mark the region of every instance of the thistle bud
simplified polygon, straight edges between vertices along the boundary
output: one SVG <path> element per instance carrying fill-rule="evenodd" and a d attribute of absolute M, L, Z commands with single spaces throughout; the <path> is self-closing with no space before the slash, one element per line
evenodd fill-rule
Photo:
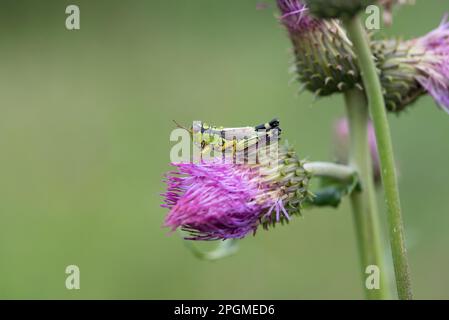
<path fill-rule="evenodd" d="M 294 48 L 295 62 L 295 70 L 298 76 L 298 80 L 303 84 L 304 88 L 315 93 L 318 96 L 326 96 L 338 92 L 343 92 L 355 87 L 362 88 L 361 81 L 361 77 L 358 69 L 355 55 L 352 49 L 352 45 L 337 20 L 323 20 L 312 17 L 307 6 L 298 0 L 278 0 L 277 3 L 281 13 L 280 20 L 287 29 Z"/>
<path fill-rule="evenodd" d="M 304 0 L 305 4 L 309 6 L 311 13 L 318 17 L 325 18 L 348 18 L 353 16 L 368 6 L 377 2 L 377 0 Z"/>
<path fill-rule="evenodd" d="M 266 229 L 274 224 L 287 222 L 296 214 L 300 214 L 301 206 L 309 197 L 308 187 L 310 178 L 308 173 L 294 151 L 286 146 L 276 144 L 277 152 L 274 156 L 271 146 L 263 146 L 258 149 L 257 164 L 225 162 L 219 157 L 210 159 L 206 162 L 194 163 L 173 164 L 176 169 L 166 174 L 167 191 L 163 195 L 165 202 L 162 206 L 170 210 L 165 220 L 164 225 L 174 231 L 179 228 L 189 233 L 188 240 L 220 240 L 236 238 L 242 238 L 251 233 L 255 233 L 260 226 Z"/>

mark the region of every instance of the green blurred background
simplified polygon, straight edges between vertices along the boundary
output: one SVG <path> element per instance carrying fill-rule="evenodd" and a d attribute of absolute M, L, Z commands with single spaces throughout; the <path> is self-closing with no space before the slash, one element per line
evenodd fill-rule
<path fill-rule="evenodd" d="M 303 156 L 313 160 L 332 160 L 332 124 L 345 111 L 340 96 L 316 101 L 307 93 L 297 95 L 298 84 L 289 84 L 290 42 L 274 15 L 278 15 L 272 1 L 265 10 L 256 10 L 257 0 L 126 1 L 110 0 L 68 1 L 0 1 L 0 298 L 119 298 L 156 299 L 179 298 L 235 298 L 278 299 L 333 298 L 350 299 L 363 298 L 352 218 L 347 201 L 338 209 L 313 209 L 289 225 L 243 239 L 238 255 L 216 262 L 200 261 L 193 257 L 176 235 L 169 236 L 161 226 L 167 210 L 159 207 L 163 190 L 162 175 L 169 168 L 170 132 L 174 128 L 173 119 L 186 124 L 197 119 L 227 126 L 241 126 L 263 122 L 276 116 L 281 119 L 284 136 Z M 417 298 L 449 298 L 449 147 L 449 116 L 438 109 L 427 96 L 400 117 L 390 116 L 400 173 L 400 183 L 415 294 Z M 394 27 L 382 34 L 397 34 L 406 38 L 422 35 L 438 25 L 449 4 L 440 0 L 418 0 L 417 6 L 405 8 L 397 14 Z M 65 26 L 67 4 L 78 4 L 81 11 L 81 31 L 67 31 Z M 81 268 L 81 290 L 65 289 L 65 267 L 72 263 Z"/>

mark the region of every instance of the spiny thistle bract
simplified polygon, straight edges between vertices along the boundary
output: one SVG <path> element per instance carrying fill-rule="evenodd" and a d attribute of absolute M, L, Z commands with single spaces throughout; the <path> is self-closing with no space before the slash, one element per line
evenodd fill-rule
<path fill-rule="evenodd" d="M 303 162 L 299 160 L 295 152 L 289 146 L 276 144 L 277 152 L 274 157 L 272 146 L 263 146 L 250 152 L 258 152 L 257 163 L 252 164 L 227 162 L 219 157 L 198 163 L 173 164 L 176 169 L 166 174 L 167 192 L 163 194 L 166 203 L 162 206 L 170 210 L 165 220 L 165 226 L 174 231 L 179 228 L 189 233 L 188 240 L 220 240 L 236 238 L 242 238 L 251 233 L 255 233 L 260 225 L 265 229 L 278 223 L 288 222 L 294 214 L 299 214 L 303 203 L 310 197 L 308 186 L 310 177 L 303 167 Z"/>
<path fill-rule="evenodd" d="M 377 0 L 304 0 L 305 4 L 309 6 L 311 13 L 319 17 L 324 18 L 346 18 L 351 17 L 363 10 L 368 6 L 377 3 Z"/>
<path fill-rule="evenodd" d="M 408 41 L 392 40 L 381 40 L 371 41 L 372 50 L 383 88 L 387 110 L 394 112 L 400 112 L 424 94 L 429 93 L 444 110 L 449 111 L 449 25 L 446 18 L 437 29 L 422 37 Z M 299 0 L 278 0 L 278 5 L 281 11 L 281 20 L 287 29 L 294 48 L 295 58 L 295 65 L 299 80 L 305 88 L 311 91 L 318 96 L 323 96 L 346 91 L 353 88 L 363 89 L 361 78 L 356 58 L 352 50 L 352 44 L 340 26 L 337 20 L 321 20 L 311 17 L 306 6 Z"/>

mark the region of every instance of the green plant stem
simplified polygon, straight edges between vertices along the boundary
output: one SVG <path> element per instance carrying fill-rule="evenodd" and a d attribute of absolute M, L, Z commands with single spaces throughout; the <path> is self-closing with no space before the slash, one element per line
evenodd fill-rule
<path fill-rule="evenodd" d="M 354 218 L 357 240 L 361 262 L 363 284 L 364 282 L 365 294 L 367 299 L 388 299 L 390 291 L 388 285 L 389 281 L 386 279 L 387 271 L 384 264 L 384 260 L 383 246 L 381 240 L 380 226 L 376 200 L 375 188 L 373 178 L 373 169 L 368 140 L 368 125 L 369 115 L 365 96 L 363 92 L 357 90 L 353 90 L 345 93 L 345 102 L 346 102 L 351 144 L 350 153 L 350 164 L 355 167 L 358 173 L 361 190 L 355 190 L 351 195 L 351 202 Z M 367 287 L 365 281 L 368 276 L 365 272 L 367 267 L 372 265 L 376 265 L 380 271 L 379 289 L 371 289 Z"/>
<path fill-rule="evenodd" d="M 358 58 L 364 85 L 369 104 L 370 112 L 373 120 L 377 142 L 380 161 L 382 179 L 385 195 L 388 213 L 389 233 L 394 265 L 398 295 L 400 299 L 412 299 L 412 293 L 410 279 L 410 274 L 406 250 L 404 233 L 397 180 L 394 157 L 389 125 L 387 118 L 385 107 L 385 103 L 380 82 L 369 44 L 369 40 L 359 17 L 356 16 L 351 19 L 344 21 L 349 37 L 353 44 L 355 52 Z"/>
<path fill-rule="evenodd" d="M 308 172 L 314 176 L 327 177 L 342 181 L 351 181 L 356 173 L 355 169 L 353 167 L 327 162 L 306 162 L 304 165 L 304 169 Z"/>

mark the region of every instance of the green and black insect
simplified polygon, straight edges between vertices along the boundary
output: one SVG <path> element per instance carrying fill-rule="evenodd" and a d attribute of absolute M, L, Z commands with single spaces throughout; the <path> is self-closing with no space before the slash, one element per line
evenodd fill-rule
<path fill-rule="evenodd" d="M 268 122 L 255 126 L 229 128 L 216 126 L 212 126 L 200 121 L 194 122 L 192 127 L 188 130 L 191 134 L 194 146 L 200 149 L 201 155 L 209 155 L 213 154 L 216 156 L 222 154 L 223 156 L 226 154 L 234 158 L 239 155 L 246 157 L 252 149 L 257 149 L 260 143 L 268 144 L 274 141 L 278 141 L 281 130 L 279 120 L 276 118 Z"/>

